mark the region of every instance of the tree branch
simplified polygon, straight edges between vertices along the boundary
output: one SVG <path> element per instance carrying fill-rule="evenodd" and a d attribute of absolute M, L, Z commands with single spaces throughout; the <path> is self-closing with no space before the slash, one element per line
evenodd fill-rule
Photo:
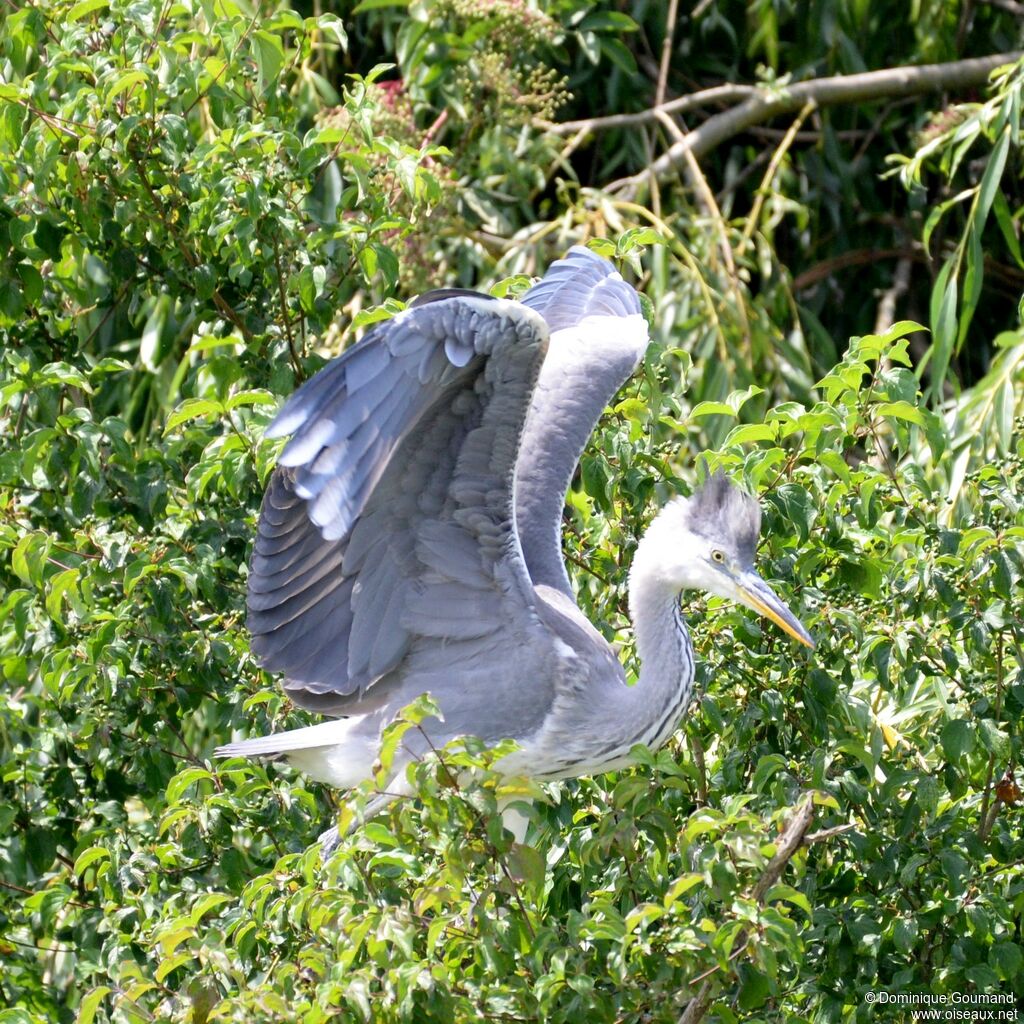
<path fill-rule="evenodd" d="M 759 87 L 737 84 L 724 84 L 675 98 L 642 111 L 556 123 L 539 120 L 536 123 L 551 134 L 565 136 L 581 132 L 586 134 L 622 127 L 628 127 L 650 123 L 665 114 L 682 114 L 695 109 L 701 109 L 717 103 L 737 102 L 754 96 L 760 92 Z"/>
<path fill-rule="evenodd" d="M 781 114 L 797 111 L 810 101 L 820 107 L 920 95 L 928 92 L 961 89 L 984 83 L 995 68 L 1021 60 L 1024 50 L 940 64 L 899 67 L 852 75 L 834 76 L 801 82 L 783 89 L 759 89 L 737 106 L 722 113 L 714 115 L 673 145 L 646 170 L 638 174 L 617 180 L 608 186 L 607 191 L 632 196 L 653 178 L 660 181 L 671 175 L 684 163 L 686 151 L 700 157 L 751 126 L 763 123 Z"/>
<path fill-rule="evenodd" d="M 1019 17 L 1024 16 L 1024 5 L 1016 0 L 982 0 L 980 1 L 989 5 L 1006 11 Z"/>
<path fill-rule="evenodd" d="M 776 842 L 776 851 L 754 889 L 753 896 L 759 903 L 763 902 L 767 893 L 779 879 L 789 861 L 805 842 L 814 817 L 813 794 L 807 794 L 798 806 L 795 812 Z M 677 1024 L 697 1024 L 704 1017 L 712 1002 L 713 990 L 711 979 L 704 979 L 696 995 L 688 1003 Z M 750 931 L 749 926 L 741 930 L 734 943 L 734 950 L 741 950 L 745 944 Z"/>

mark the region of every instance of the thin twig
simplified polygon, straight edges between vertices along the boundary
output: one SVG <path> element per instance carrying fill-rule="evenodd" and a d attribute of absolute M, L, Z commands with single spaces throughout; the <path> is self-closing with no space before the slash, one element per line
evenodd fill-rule
<path fill-rule="evenodd" d="M 675 25 L 677 20 L 678 12 L 678 0 L 670 0 L 666 17 L 665 31 L 655 97 L 655 106 L 660 107 L 664 104 L 667 85 L 667 80 L 670 67 Z"/>
<path fill-rule="evenodd" d="M 416 723 L 416 729 L 429 745 L 447 776 L 452 787 L 459 795 L 464 805 L 468 810 L 490 854 L 497 863 L 511 890 L 531 939 L 536 939 L 535 930 L 528 914 L 517 884 L 513 878 L 504 858 L 490 840 L 482 814 L 462 794 L 462 790 L 457 777 L 452 771 L 441 751 L 435 745 L 420 723 Z"/>
<path fill-rule="evenodd" d="M 814 843 L 824 841 L 852 830 L 857 827 L 855 823 L 849 823 L 817 831 L 806 835 L 803 841 L 805 845 L 810 845 Z"/>
<path fill-rule="evenodd" d="M 746 307 L 726 224 L 714 195 L 695 157 L 687 151 L 684 158 L 686 173 L 700 205 L 715 225 L 723 260 L 725 264 L 729 286 L 734 302 L 734 308 L 739 317 L 742 336 L 749 347 L 751 342 Z M 671 135 L 678 140 L 686 136 L 667 113 L 658 117 Z M 718 331 L 719 355 L 723 363 L 728 357 L 723 333 Z"/>
<path fill-rule="evenodd" d="M 760 218 L 761 210 L 784 157 L 791 146 L 800 127 L 815 108 L 814 100 L 808 100 L 795 119 L 774 153 L 760 185 L 756 192 L 755 199 L 750 214 L 747 218 L 741 239 L 736 251 L 737 258 L 742 257 L 752 237 Z M 692 153 L 688 153 L 691 159 L 695 159 Z"/>
<path fill-rule="evenodd" d="M 0 879 L 0 886 L 16 892 L 31 896 L 38 895 L 35 890 L 28 888 Z M 99 909 L 94 905 L 85 904 L 69 898 L 66 903 L 72 906 L 83 909 Z"/>
<path fill-rule="evenodd" d="M 279 241 L 275 233 L 274 240 L 274 259 L 279 292 L 279 298 L 292 367 L 297 385 L 303 382 L 304 377 L 296 348 L 288 307 L 284 276 L 281 259 Z"/>
<path fill-rule="evenodd" d="M 703 745 L 699 737 L 695 734 L 685 733 L 697 771 L 697 798 L 699 806 L 706 806 L 708 801 L 707 772 Z"/>
<path fill-rule="evenodd" d="M 990 752 L 978 828 L 978 836 L 983 842 L 987 840 L 994 824 L 1000 801 L 997 795 L 992 807 L 992 814 L 989 813 L 989 805 L 992 795 L 995 761 L 995 752 Z M 995 715 L 997 721 L 1001 717 L 1003 690 L 1005 673 L 1004 664 L 1004 641 L 1003 632 L 998 632 L 996 640 L 996 696 Z"/>

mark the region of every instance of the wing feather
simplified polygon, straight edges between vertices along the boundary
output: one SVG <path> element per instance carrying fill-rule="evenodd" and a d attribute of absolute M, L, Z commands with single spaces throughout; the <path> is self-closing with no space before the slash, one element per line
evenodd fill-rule
<path fill-rule="evenodd" d="M 514 528 L 513 479 L 520 434 L 548 338 L 544 320 L 522 305 L 457 293 L 411 309 L 379 327 L 291 396 L 267 434 L 291 435 L 266 493 L 250 574 L 249 620 L 254 652 L 266 668 L 286 673 L 285 688 L 297 703 L 328 713 L 358 713 L 384 700 L 388 688 L 406 682 L 412 652 L 439 646 L 471 654 L 495 646 L 499 633 L 543 630 L 532 608 L 533 593 Z"/>
<path fill-rule="evenodd" d="M 566 258 L 553 264 L 544 278 L 525 295 L 522 302 L 542 314 L 552 331 L 549 351 L 535 389 L 521 443 L 517 467 L 516 517 L 524 559 L 534 584 L 551 586 L 573 599 L 573 593 L 562 558 L 561 540 L 564 499 L 582 451 L 606 406 L 637 367 L 650 341 L 636 291 L 625 282 L 610 263 L 583 247 L 573 247 Z"/>

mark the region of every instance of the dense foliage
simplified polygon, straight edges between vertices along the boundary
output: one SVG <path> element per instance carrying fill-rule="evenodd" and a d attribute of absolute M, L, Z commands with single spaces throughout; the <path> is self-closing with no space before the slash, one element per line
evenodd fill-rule
<path fill-rule="evenodd" d="M 357 7 L 272 0 L 61 0 L 7 6 L 0 30 L 0 686 L 0 1024 L 70 1021 L 676 1021 L 707 992 L 706 1021 L 897 1020 L 909 1009 L 871 1001 L 874 992 L 995 996 L 1007 1015 L 1024 996 L 1024 851 L 1020 724 L 1024 703 L 1024 367 L 1020 64 L 970 92 L 812 109 L 728 139 L 685 174 L 629 192 L 614 181 L 648 167 L 678 133 L 655 117 L 561 133 L 552 122 L 648 109 L 656 100 L 726 82 L 764 83 L 1004 52 L 1022 43 L 1013 3 L 710 0 L 681 15 L 662 61 L 666 4 L 561 0 L 366 0 Z M 373 788 L 346 799 L 274 765 L 209 760 L 218 741 L 307 722 L 251 660 L 244 624 L 245 567 L 263 485 L 279 447 L 261 436 L 280 396 L 419 289 L 452 282 L 514 294 L 572 242 L 588 241 L 631 273 L 652 304 L 654 340 L 645 363 L 600 425 L 567 501 L 566 547 L 582 606 L 634 668 L 624 585 L 635 540 L 663 497 L 690 489 L 700 454 L 763 496 L 762 566 L 819 641 L 807 654 L 745 612 L 687 594 L 683 603 L 700 657 L 699 698 L 673 742 L 626 772 L 539 789 L 498 779 L 471 740 L 415 766 L 419 797 L 352 831 L 326 866 L 311 842 L 335 817 L 347 824 Z M 814 805 L 813 833 L 771 885 L 761 886 L 780 831 L 808 798 Z M 532 844 L 514 845 L 495 811 L 498 796 L 534 796 Z"/>

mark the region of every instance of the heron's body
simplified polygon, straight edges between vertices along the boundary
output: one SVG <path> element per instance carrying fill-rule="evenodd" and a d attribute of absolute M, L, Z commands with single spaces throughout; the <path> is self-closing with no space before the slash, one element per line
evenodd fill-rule
<path fill-rule="evenodd" d="M 453 291 L 425 297 L 330 364 L 291 398 L 270 428 L 275 436 L 292 435 L 265 494 L 249 583 L 249 622 L 255 652 L 266 668 L 284 673 L 284 687 L 296 704 L 337 717 L 321 725 L 227 745 L 217 753 L 284 757 L 316 779 L 347 789 L 370 777 L 383 727 L 414 698 L 429 691 L 444 715 L 407 734 L 394 771 L 429 748 L 468 733 L 490 743 L 512 737 L 520 748 L 500 765 L 506 772 L 541 778 L 575 777 L 622 766 L 635 743 L 658 747 L 671 735 L 691 696 L 694 674 L 693 649 L 679 610 L 679 591 L 696 586 L 745 601 L 809 644 L 806 632 L 751 569 L 760 519 L 757 502 L 717 475 L 694 498 L 671 501 L 640 541 L 630 575 L 630 605 L 641 668 L 637 685 L 629 686 L 614 650 L 577 607 L 561 556 L 562 505 L 575 465 L 601 411 L 640 361 L 649 341 L 636 294 L 606 261 L 576 248 L 518 303 Z"/>

